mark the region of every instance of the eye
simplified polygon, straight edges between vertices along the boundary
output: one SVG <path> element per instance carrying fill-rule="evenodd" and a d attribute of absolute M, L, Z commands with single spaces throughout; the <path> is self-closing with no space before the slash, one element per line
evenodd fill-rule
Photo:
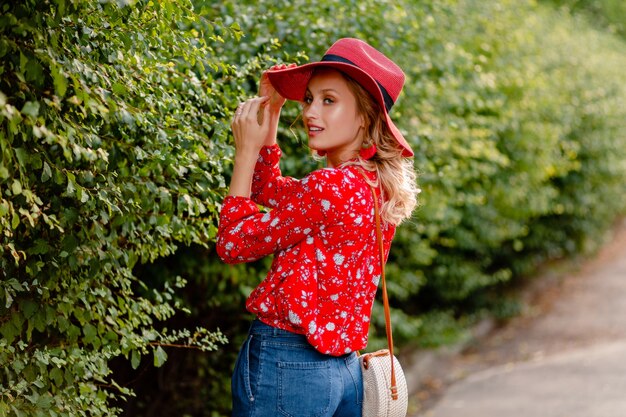
<path fill-rule="evenodd" d="M 311 96 L 305 96 L 305 99 L 304 97 L 303 103 L 307 105 L 311 104 L 313 100 Z"/>
<path fill-rule="evenodd" d="M 334 103 L 334 100 L 331 98 L 324 98 L 323 102 L 325 103 L 323 104 L 330 104 Z"/>

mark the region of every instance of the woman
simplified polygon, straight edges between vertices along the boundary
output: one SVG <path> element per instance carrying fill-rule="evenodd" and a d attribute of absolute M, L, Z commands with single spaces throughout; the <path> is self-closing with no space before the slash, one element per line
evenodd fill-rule
<path fill-rule="evenodd" d="M 217 246 L 218 253 L 225 262 L 233 263 L 253 261 L 271 254 L 275 256 L 268 275 L 251 294 L 247 301 L 247 309 L 256 316 L 236 363 L 232 383 L 234 416 L 361 416 L 362 380 L 356 352 L 366 347 L 371 312 L 380 274 L 380 261 L 376 241 L 373 195 L 369 184 L 374 185 L 381 209 L 383 239 L 386 259 L 396 226 L 410 215 L 416 203 L 416 184 L 411 160 L 412 150 L 388 115 L 403 86 L 404 74 L 395 63 L 363 41 L 347 38 L 334 43 L 321 61 L 300 66 L 275 66 L 261 77 L 261 97 L 250 99 L 237 108 L 232 125 L 236 151 L 232 180 L 221 210 Z M 281 152 L 276 143 L 277 124 L 285 99 L 300 101 L 310 148 L 327 159 L 327 168 L 314 171 L 301 180 L 282 176 L 279 167 Z M 268 207 L 268 212 L 261 212 L 256 204 Z"/>

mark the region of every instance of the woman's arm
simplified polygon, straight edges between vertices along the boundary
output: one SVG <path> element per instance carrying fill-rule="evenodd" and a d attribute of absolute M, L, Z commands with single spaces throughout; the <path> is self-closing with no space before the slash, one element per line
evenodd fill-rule
<path fill-rule="evenodd" d="M 257 158 L 255 170 L 252 182 L 251 197 L 256 203 L 269 207 L 275 208 L 295 180 L 292 178 L 282 176 L 279 168 L 280 150 L 276 145 L 276 140 L 281 110 L 286 100 L 277 92 L 269 80 L 268 73 L 269 71 L 286 69 L 295 66 L 295 64 L 282 64 L 273 66 L 262 74 L 259 85 L 259 96 L 268 97 L 268 101 L 261 105 L 269 107 L 269 129 L 264 142 L 264 146 Z"/>
<path fill-rule="evenodd" d="M 279 162 L 282 154 L 280 147 L 276 146 L 266 147 L 262 148 L 258 156 L 253 177 L 251 198 L 255 202 L 266 207 L 275 208 L 279 206 L 284 199 L 289 197 L 297 185 L 298 180 L 287 176 L 282 176 Z"/>
<path fill-rule="evenodd" d="M 229 191 L 229 196 L 239 196 L 249 198 L 251 194 L 252 179 L 258 155 L 266 140 L 270 131 L 270 107 L 265 105 L 259 118 L 259 114 L 262 104 L 267 104 L 268 97 L 259 97 L 250 99 L 240 105 L 237 109 L 231 126 L 233 133 L 235 144 L 235 158 L 233 171 Z"/>
<path fill-rule="evenodd" d="M 261 212 L 251 199 L 233 196 L 226 197 L 222 206 L 216 245 L 217 252 L 221 259 L 228 263 L 236 263 L 253 261 L 291 246 L 309 237 L 317 234 L 322 226 L 328 226 L 334 224 L 350 206 L 349 199 L 354 197 L 355 189 L 346 181 L 345 173 L 339 170 L 318 170 L 297 183 L 289 200 L 283 202 L 280 206 L 265 213 Z"/>
<path fill-rule="evenodd" d="M 268 72 L 275 70 L 280 70 L 296 66 L 296 64 L 280 64 L 271 67 L 268 71 L 263 71 L 259 84 L 259 96 L 264 97 L 268 97 L 268 101 L 266 105 L 269 107 L 269 128 L 264 145 L 269 146 L 276 144 L 276 141 L 278 126 L 281 110 L 286 100 L 275 89 L 269 80 Z"/>

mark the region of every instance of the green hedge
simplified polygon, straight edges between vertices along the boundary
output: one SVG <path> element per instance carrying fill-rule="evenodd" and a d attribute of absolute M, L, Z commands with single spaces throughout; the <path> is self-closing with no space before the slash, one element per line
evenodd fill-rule
<path fill-rule="evenodd" d="M 590 249 L 626 206 L 626 73 L 626 43 L 593 27 L 586 18 L 528 0 L 458 1 L 293 0 L 218 2 L 195 0 L 94 2 L 55 0 L 27 0 L 18 5 L 3 5 L 0 20 L 0 227 L 2 255 L 0 262 L 0 415 L 228 415 L 229 373 L 250 318 L 244 311 L 244 299 L 266 272 L 268 260 L 233 267 L 220 264 L 212 248 L 220 202 L 226 190 L 233 150 L 228 127 L 235 104 L 256 92 L 259 72 L 276 62 L 302 62 L 320 57 L 332 41 L 343 36 L 361 37 L 392 56 L 408 74 L 405 90 L 392 114 L 416 150 L 415 167 L 420 172 L 421 204 L 413 219 L 398 230 L 387 270 L 400 346 L 436 346 L 458 338 L 465 324 L 484 313 L 508 314 L 515 304 L 502 302 L 501 289 L 528 276 L 541 261 Z M 283 171 L 298 176 L 318 166 L 306 153 L 305 137 L 298 125 L 298 106 L 288 103 L 278 138 L 285 152 Z M 374 328 L 381 329 L 382 315 L 375 309 Z M 373 331 L 372 348 L 381 342 Z"/>
<path fill-rule="evenodd" d="M 541 0 L 541 2 L 562 8 L 566 12 L 571 12 L 580 16 L 589 21 L 593 26 L 602 30 L 614 33 L 626 39 L 626 3 L 621 0 Z"/>
<path fill-rule="evenodd" d="M 204 245 L 214 237 L 219 204 L 225 189 L 223 160 L 233 155 L 227 144 L 229 108 L 240 99 L 238 91 L 224 86 L 221 79 L 236 78 L 236 67 L 222 61 L 209 45 L 225 30 L 231 36 L 240 36 L 236 29 L 219 28 L 220 33 L 193 12 L 190 2 L 139 2 L 125 8 L 113 3 L 28 0 L 3 4 L 0 19 L 0 142 L 2 157 L 0 168 L 0 227 L 2 256 L 0 260 L 0 415 L 40 416 L 117 415 L 110 400 L 132 394 L 112 378 L 109 361 L 124 356 L 135 369 L 144 355 L 152 355 L 151 363 L 159 367 L 167 358 L 166 346 L 175 344 L 212 351 L 225 342 L 224 336 L 196 325 L 166 330 L 156 325 L 184 309 L 174 294 L 185 285 L 185 278 L 172 276 L 160 284 L 140 281 L 134 271 L 135 266 L 175 253 L 179 247 L 194 243 Z"/>

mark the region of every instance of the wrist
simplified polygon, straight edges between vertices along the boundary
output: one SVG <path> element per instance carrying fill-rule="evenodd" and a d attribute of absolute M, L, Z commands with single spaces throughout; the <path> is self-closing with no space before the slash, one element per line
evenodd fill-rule
<path fill-rule="evenodd" d="M 234 161 L 237 165 L 237 163 L 243 164 L 251 162 L 256 162 L 261 149 L 261 147 L 257 148 L 259 149 L 254 148 L 248 147 L 244 149 L 238 149 L 235 154 Z"/>
<path fill-rule="evenodd" d="M 269 112 L 269 118 L 272 123 L 278 123 L 282 109 L 282 106 L 275 108 L 271 107 L 270 105 Z"/>
<path fill-rule="evenodd" d="M 270 128 L 263 144 L 265 146 L 274 146 L 277 142 L 276 140 L 280 115 L 280 108 L 276 111 L 270 110 L 270 116 L 269 114 L 270 124 Z"/>
<path fill-rule="evenodd" d="M 258 159 L 258 152 L 254 153 L 252 149 L 247 148 L 247 149 L 237 151 L 234 160 L 233 174 L 232 176 L 228 195 L 245 197 L 249 198 L 251 194 L 251 189 L 252 179 L 257 159 Z"/>
<path fill-rule="evenodd" d="M 268 137 L 263 144 L 264 147 L 271 147 L 277 144 L 276 135 L 271 135 L 273 136 L 268 136 Z"/>

